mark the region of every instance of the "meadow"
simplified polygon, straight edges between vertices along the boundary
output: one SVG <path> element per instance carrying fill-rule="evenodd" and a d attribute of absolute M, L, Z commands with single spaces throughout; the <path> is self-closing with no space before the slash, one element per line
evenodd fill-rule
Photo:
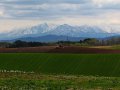
<path fill-rule="evenodd" d="M 80 76 L 68 75 L 70 76 L 66 75 L 50 75 L 36 74 L 24 73 L 20 74 L 16 73 L 0 73 L 0 90 L 120 90 L 120 77 L 103 77 L 87 76 Z"/>
<path fill-rule="evenodd" d="M 96 76 L 104 76 L 115 77 L 119 77 L 120 75 L 120 54 L 59 54 L 41 53 L 2 53 L 4 54 L 0 54 L 0 72 L 14 70 L 22 71 L 27 72 L 31 72 L 45 74 L 62 75 L 82 75 L 87 76 L 91 75 Z"/>

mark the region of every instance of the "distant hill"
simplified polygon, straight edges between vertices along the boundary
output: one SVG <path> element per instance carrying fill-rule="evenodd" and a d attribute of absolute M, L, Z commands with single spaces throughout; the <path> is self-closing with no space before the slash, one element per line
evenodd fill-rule
<path fill-rule="evenodd" d="M 102 39 L 105 40 L 116 39 L 120 39 L 120 35 L 115 35 L 117 36 L 112 36 L 104 38 Z"/>
<path fill-rule="evenodd" d="M 11 40 L 3 40 L 1 41 L 13 42 L 17 40 L 25 41 L 30 42 L 30 41 L 35 42 L 51 42 L 64 41 L 68 40 L 71 41 L 79 41 L 84 39 L 86 38 L 80 37 L 72 37 L 64 36 L 50 35 L 45 35 L 47 36 L 33 37 L 29 37 L 19 38 Z"/>

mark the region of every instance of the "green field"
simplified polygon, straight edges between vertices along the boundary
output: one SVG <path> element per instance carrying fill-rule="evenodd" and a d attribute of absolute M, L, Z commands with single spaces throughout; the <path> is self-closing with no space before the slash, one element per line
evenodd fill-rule
<path fill-rule="evenodd" d="M 79 76 L 63 75 L 50 75 L 34 74 L 26 74 L 10 73 L 0 73 L 0 90 L 120 90 L 120 77 L 102 77 L 86 76 Z"/>
<path fill-rule="evenodd" d="M 0 90 L 120 90 L 120 77 L 103 77 L 87 76 L 74 76 L 68 75 L 70 76 L 66 75 L 50 75 L 34 74 L 26 74 L 10 73 L 0 73 Z"/>
<path fill-rule="evenodd" d="M 36 53 L 15 53 L 11 54 L 0 54 L 0 70 L 18 70 L 22 71 L 31 72 L 32 71 L 36 73 L 49 74 L 54 74 L 61 75 L 59 74 L 72 75 L 82 75 L 89 76 L 87 75 L 102 76 L 120 76 L 120 54 L 105 54 L 107 55 L 99 54 L 48 54 L 42 53 L 44 54 Z"/>

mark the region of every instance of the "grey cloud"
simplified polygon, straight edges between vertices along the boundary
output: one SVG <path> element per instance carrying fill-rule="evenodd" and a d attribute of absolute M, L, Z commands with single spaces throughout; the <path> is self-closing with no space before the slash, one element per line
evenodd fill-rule
<path fill-rule="evenodd" d="M 20 4 L 24 5 L 22 4 L 26 5 L 31 4 L 39 4 L 50 3 L 48 4 L 52 3 L 50 4 L 61 3 L 73 3 L 71 4 L 75 3 L 74 4 L 86 3 L 90 1 L 91 0 L 1 0 L 0 3 L 13 4 L 17 4 L 22 5 Z"/>
<path fill-rule="evenodd" d="M 90 1 L 92 0 L 0 0 L 0 8 L 4 9 L 4 14 L 5 12 L 6 16 L 10 16 L 7 18 L 13 18 L 18 19 L 25 18 L 29 19 L 34 18 L 34 19 L 39 18 L 43 19 L 46 18 L 59 18 L 65 16 L 94 16 L 106 13 L 107 12 L 111 12 L 111 8 L 113 10 L 118 10 L 118 11 L 120 10 L 120 6 L 119 4 L 115 5 L 110 4 L 104 5 L 101 7 L 95 5 Z"/>

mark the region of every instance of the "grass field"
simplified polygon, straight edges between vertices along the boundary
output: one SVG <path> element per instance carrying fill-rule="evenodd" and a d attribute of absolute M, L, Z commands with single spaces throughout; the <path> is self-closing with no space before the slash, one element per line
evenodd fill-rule
<path fill-rule="evenodd" d="M 111 46 L 87 46 L 90 48 L 94 48 L 107 49 L 111 49 L 116 50 L 120 50 L 120 45 L 113 45 Z"/>
<path fill-rule="evenodd" d="M 36 73 L 49 74 L 54 74 L 61 75 L 59 74 L 71 75 L 82 75 L 89 76 L 87 75 L 102 76 L 120 76 L 120 54 L 105 54 L 107 55 L 101 54 L 50 54 L 42 53 L 44 54 L 38 53 L 17 53 L 9 54 L 11 53 L 6 53 L 4 54 L 0 54 L 0 70 L 18 70 L 22 71 L 31 72 L 32 71 Z"/>
<path fill-rule="evenodd" d="M 26 74 L 10 73 L 0 73 L 0 90 L 120 90 L 120 77 L 103 77 L 87 76 L 74 76 L 68 75 L 70 76 L 64 75 L 50 75 L 34 74 Z"/>

